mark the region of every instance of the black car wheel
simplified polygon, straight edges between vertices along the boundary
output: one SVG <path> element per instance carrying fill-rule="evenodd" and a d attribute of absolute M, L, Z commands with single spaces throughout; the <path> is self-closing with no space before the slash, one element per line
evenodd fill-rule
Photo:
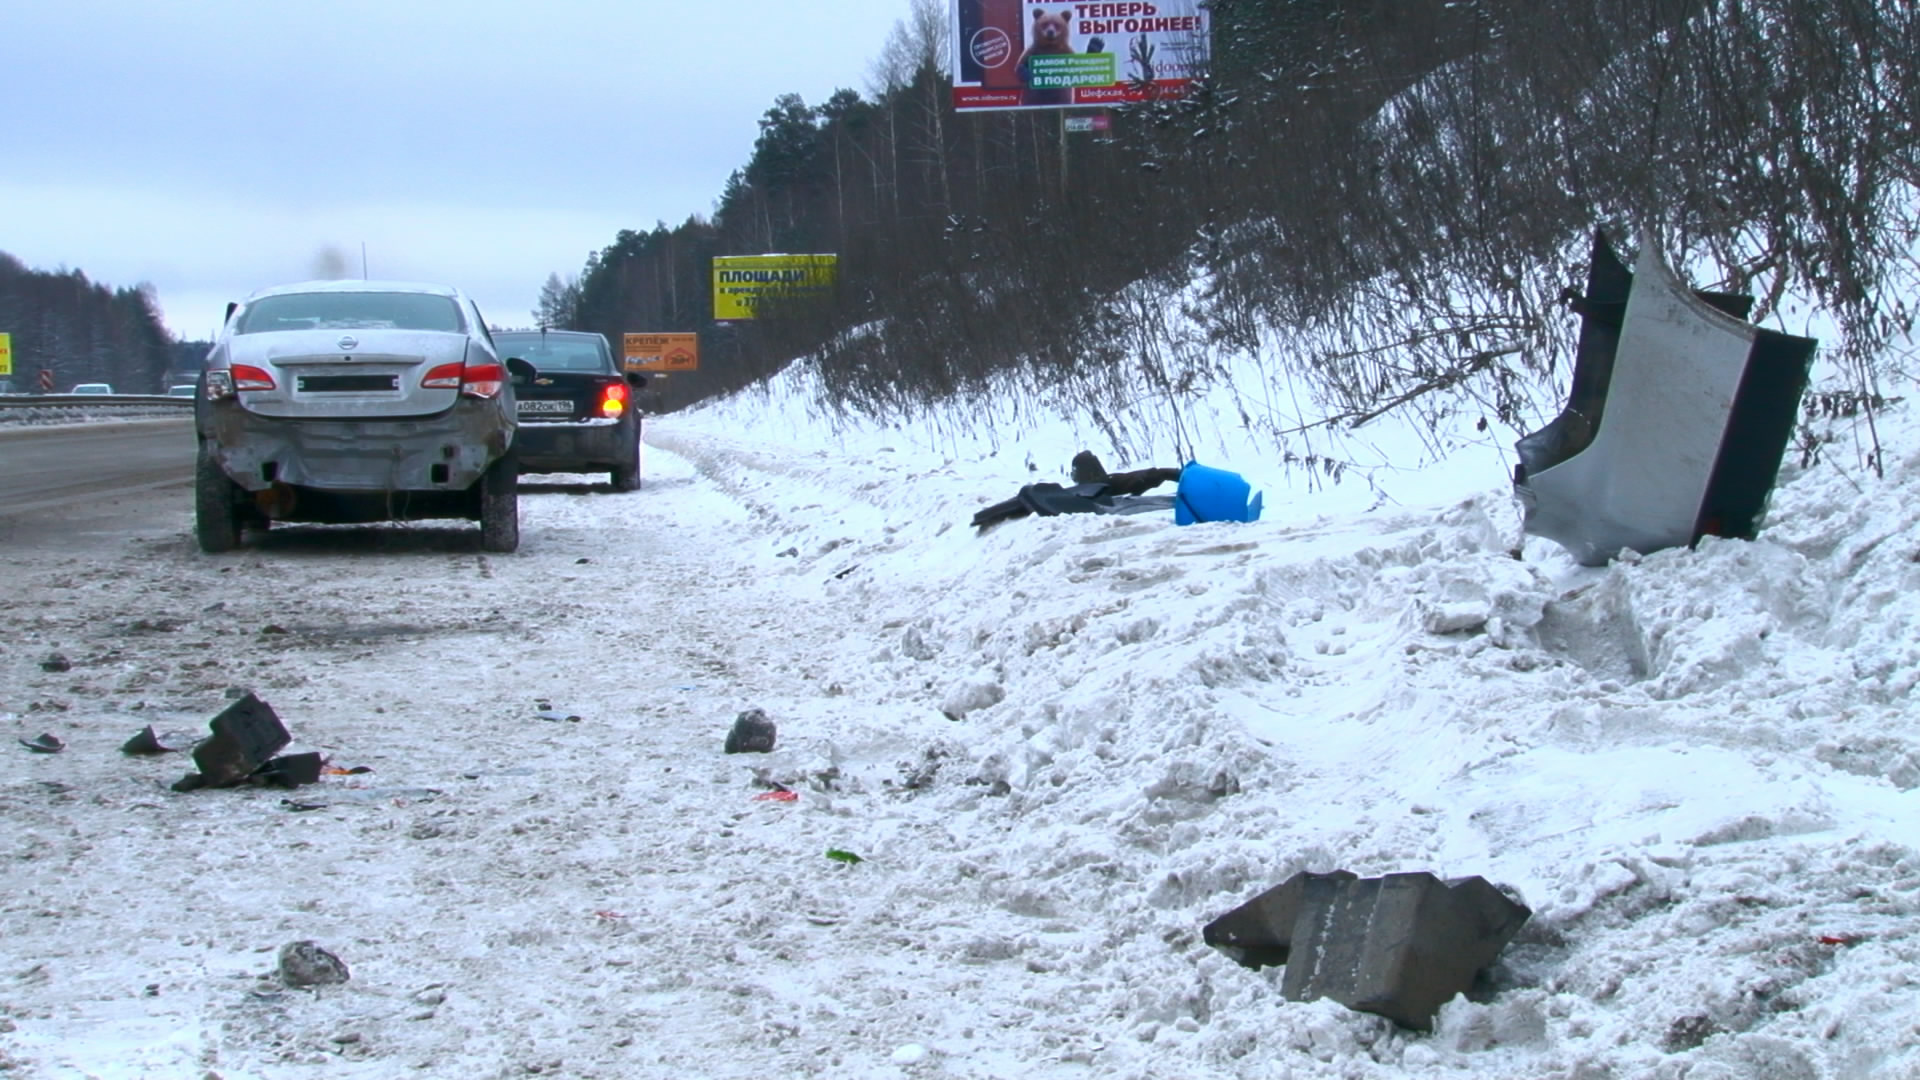
<path fill-rule="evenodd" d="M 628 459 L 611 470 L 611 484 L 615 492 L 629 492 L 639 489 L 642 485 L 640 435 L 635 424 L 628 447 Z"/>
<path fill-rule="evenodd" d="M 239 546 L 246 510 L 243 506 L 244 490 L 226 475 L 204 442 L 197 458 L 195 473 L 195 536 L 202 551 L 211 554 L 230 552 Z"/>
<path fill-rule="evenodd" d="M 635 459 L 630 463 L 617 466 L 611 470 L 611 482 L 614 492 L 629 492 L 639 489 L 642 485 L 641 473 L 636 453 Z"/>
<path fill-rule="evenodd" d="M 511 553 L 518 549 L 519 535 L 517 504 L 518 467 L 510 453 L 497 459 L 482 475 L 476 486 L 478 490 L 478 518 L 480 525 L 482 550 L 495 553 Z"/>

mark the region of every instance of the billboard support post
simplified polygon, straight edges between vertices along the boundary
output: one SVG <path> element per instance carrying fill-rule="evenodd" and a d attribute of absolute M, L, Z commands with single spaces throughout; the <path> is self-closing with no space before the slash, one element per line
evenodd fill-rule
<path fill-rule="evenodd" d="M 1066 113 L 1062 111 L 1059 115 L 1059 129 L 1058 134 L 1062 197 L 1065 198 L 1070 189 L 1069 184 L 1068 140 L 1067 135 L 1068 130 Z"/>

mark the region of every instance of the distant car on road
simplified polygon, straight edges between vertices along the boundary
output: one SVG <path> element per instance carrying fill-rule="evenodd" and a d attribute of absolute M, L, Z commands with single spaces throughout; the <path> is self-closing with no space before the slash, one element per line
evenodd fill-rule
<path fill-rule="evenodd" d="M 642 484 L 642 418 L 634 403 L 635 390 L 646 383 L 644 373 L 625 373 L 604 335 L 588 332 L 547 330 L 503 332 L 494 336 L 502 355 L 525 359 L 539 372 L 535 378 L 514 380 L 519 426 L 517 455 L 521 472 L 608 472 L 615 491 L 633 491 Z"/>
<path fill-rule="evenodd" d="M 524 361 L 505 362 L 473 301 L 448 285 L 328 280 L 272 287 L 233 305 L 210 353 L 195 413 L 200 452 L 196 473 L 196 536 L 204 552 L 224 552 L 239 545 L 244 528 L 276 521 L 343 523 L 450 518 L 477 519 L 484 551 L 511 552 L 518 546 L 516 428 L 509 372 L 531 381 L 538 374 Z"/>
<path fill-rule="evenodd" d="M 74 394 L 97 395 L 110 395 L 114 393 L 114 389 L 109 383 L 83 383 L 75 385 L 70 392 Z"/>
<path fill-rule="evenodd" d="M 196 384 L 188 383 L 171 385 L 166 392 L 166 396 L 191 398 L 196 396 L 198 391 Z"/>

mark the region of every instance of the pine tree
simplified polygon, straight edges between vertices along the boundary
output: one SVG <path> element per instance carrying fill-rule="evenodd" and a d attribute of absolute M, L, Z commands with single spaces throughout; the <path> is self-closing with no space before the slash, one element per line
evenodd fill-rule
<path fill-rule="evenodd" d="M 540 292 L 537 308 L 532 313 L 538 326 L 548 329 L 574 329 L 579 309 L 581 290 L 579 279 L 570 277 L 564 280 L 556 273 L 550 273 Z"/>

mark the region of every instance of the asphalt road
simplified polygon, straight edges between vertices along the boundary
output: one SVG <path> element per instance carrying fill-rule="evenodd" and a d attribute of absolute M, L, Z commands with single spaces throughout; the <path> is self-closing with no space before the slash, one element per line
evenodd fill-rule
<path fill-rule="evenodd" d="M 0 544 L 16 548 L 22 545 L 42 547 L 107 539 L 137 529 L 151 533 L 158 516 L 189 512 L 195 447 L 191 418 L 177 418 L 41 427 L 0 427 Z"/>

